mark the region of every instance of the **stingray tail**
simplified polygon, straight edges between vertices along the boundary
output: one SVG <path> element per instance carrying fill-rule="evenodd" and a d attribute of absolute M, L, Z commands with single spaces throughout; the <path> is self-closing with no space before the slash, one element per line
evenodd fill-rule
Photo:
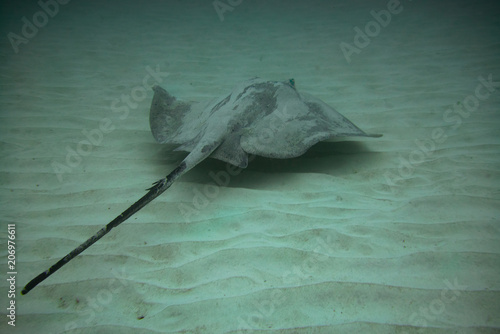
<path fill-rule="evenodd" d="M 149 188 L 147 193 L 141 198 L 104 227 L 94 235 L 76 248 L 48 269 L 37 276 L 26 285 L 21 292 L 22 296 L 26 294 L 35 287 L 59 269 L 100 239 L 114 228 L 129 218 L 161 194 L 171 186 L 176 179 L 186 172 L 186 163 L 182 162 L 180 165 L 164 178 L 154 183 L 152 187 Z"/>
<path fill-rule="evenodd" d="M 367 137 L 373 137 L 378 138 L 384 136 L 381 134 L 366 134 Z"/>

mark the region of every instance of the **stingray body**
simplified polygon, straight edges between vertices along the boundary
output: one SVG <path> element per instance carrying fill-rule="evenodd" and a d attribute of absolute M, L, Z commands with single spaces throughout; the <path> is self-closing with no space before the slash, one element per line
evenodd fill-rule
<path fill-rule="evenodd" d="M 189 168 L 209 156 L 243 168 L 248 165 L 248 153 L 271 158 L 290 158 L 299 156 L 316 143 L 333 137 L 356 136 L 379 136 L 366 134 L 334 109 L 319 99 L 305 93 L 300 93 L 296 90 L 293 79 L 285 82 L 265 81 L 259 78 L 253 78 L 234 87 L 232 91 L 207 103 L 190 104 L 178 101 L 160 86 L 153 87 L 154 95 L 150 113 L 150 126 L 155 139 L 160 143 L 180 144 L 177 150 L 190 152 L 185 161 Z"/>
<path fill-rule="evenodd" d="M 21 293 L 25 294 L 79 254 L 161 194 L 173 184 L 176 179 L 209 156 L 243 168 L 247 166 L 249 154 L 273 158 L 290 158 L 299 156 L 316 143 L 334 137 L 354 136 L 375 137 L 381 136 L 367 134 L 323 101 L 308 94 L 297 92 L 293 79 L 284 82 L 268 81 L 257 78 L 253 78 L 235 86 L 231 92 L 206 103 L 188 103 L 180 101 L 159 86 L 153 87 L 154 95 L 150 111 L 150 124 L 153 135 L 159 143 L 178 144 L 177 150 L 189 152 L 185 159 L 167 176 L 154 183 L 147 193 L 99 231 L 47 270 L 36 277 L 25 286 Z"/>

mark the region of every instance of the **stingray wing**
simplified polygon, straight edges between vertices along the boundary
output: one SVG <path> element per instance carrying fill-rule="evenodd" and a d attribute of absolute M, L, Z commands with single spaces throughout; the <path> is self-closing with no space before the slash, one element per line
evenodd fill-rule
<path fill-rule="evenodd" d="M 189 143 L 196 144 L 197 139 L 204 130 L 204 123 L 208 115 L 203 113 L 204 105 L 198 104 L 192 104 L 180 101 L 168 93 L 166 90 L 159 86 L 153 86 L 154 94 L 150 110 L 150 127 L 154 137 L 158 143 L 181 144 L 186 147 L 194 146 Z"/>
<path fill-rule="evenodd" d="M 278 92 L 277 106 L 273 112 L 254 123 L 241 138 L 241 146 L 245 152 L 266 157 L 277 158 L 288 158 L 300 156 L 313 145 L 321 141 L 334 137 L 355 136 L 376 137 L 380 136 L 367 134 L 334 109 L 319 99 L 304 93 L 299 93 L 290 87 L 283 86 Z"/>

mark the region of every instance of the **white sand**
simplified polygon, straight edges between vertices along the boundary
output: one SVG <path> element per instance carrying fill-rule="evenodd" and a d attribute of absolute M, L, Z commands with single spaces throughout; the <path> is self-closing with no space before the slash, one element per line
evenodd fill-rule
<path fill-rule="evenodd" d="M 16 224 L 17 269 L 16 328 L 12 329 L 3 315 L 0 326 L 1 333 L 415 333 L 483 333 L 500 331 L 499 126 L 500 87 L 491 93 L 483 87 L 478 92 L 485 96 L 467 118 L 445 112 L 458 103 L 472 102 L 480 75 L 500 82 L 498 6 L 424 1 L 403 2 L 403 9 L 348 64 L 338 44 L 353 43 L 355 25 L 363 29 L 372 19 L 369 11 L 386 9 L 386 2 L 336 4 L 332 2 L 244 1 L 219 19 L 210 1 L 163 1 L 145 5 L 135 1 L 71 1 L 15 54 L 6 37 L 10 31 L 21 35 L 22 15 L 31 18 L 41 8 L 36 5 L 4 9 L 1 52 L 1 194 L 2 245 L 6 245 L 6 223 Z M 299 90 L 310 92 L 329 103 L 367 132 L 385 134 L 382 138 L 319 144 L 299 159 L 277 160 L 258 158 L 224 187 L 215 187 L 210 173 L 222 173 L 227 165 L 214 159 L 200 164 L 144 209 L 26 295 L 18 295 L 22 287 L 142 196 L 146 187 L 175 168 L 185 155 L 155 143 L 149 131 L 148 116 L 152 90 L 125 114 L 111 111 L 112 101 L 139 91 L 149 67 L 160 71 L 170 73 L 160 84 L 182 99 L 198 101 L 218 96 L 238 82 L 256 75 L 271 80 L 295 79 Z M 52 164 L 67 165 L 68 148 L 76 150 L 85 137 L 81 130 L 96 130 L 106 117 L 114 128 L 87 155 L 66 169 L 60 182 Z M 0 281 L 1 308 L 6 312 L 7 281 Z M 188 220 L 180 211 L 188 207 L 195 211 Z"/>

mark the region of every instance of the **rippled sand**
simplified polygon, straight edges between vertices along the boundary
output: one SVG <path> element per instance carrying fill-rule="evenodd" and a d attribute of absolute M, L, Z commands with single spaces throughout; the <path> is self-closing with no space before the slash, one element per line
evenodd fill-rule
<path fill-rule="evenodd" d="M 225 163 L 207 160 L 179 180 L 168 191 L 25 296 L 16 295 L 16 333 L 416 333 L 492 333 L 500 329 L 499 128 L 500 84 L 484 85 L 484 81 L 500 82 L 498 10 L 493 5 L 460 3 L 402 2 L 402 10 L 347 62 L 339 45 L 343 42 L 354 45 L 355 30 L 374 20 L 369 11 L 386 9 L 384 2 L 367 5 L 363 2 L 294 4 L 245 1 L 224 14 L 222 23 L 210 2 L 138 5 L 131 2 L 75 2 L 59 7 L 59 13 L 15 54 L 5 37 L 2 41 L 1 185 L 1 220 L 16 225 L 17 285 L 18 293 L 27 282 L 72 250 L 144 194 L 144 189 L 177 166 L 185 155 L 155 143 L 149 131 L 148 112 L 153 91 L 140 88 L 154 83 L 152 72 L 160 72 L 161 85 L 184 100 L 199 101 L 221 95 L 239 81 L 256 75 L 271 80 L 295 79 L 298 89 L 322 98 L 367 132 L 384 134 L 380 139 L 351 139 L 319 144 L 300 158 L 287 160 L 255 159 L 248 168 L 228 176 Z M 29 18 L 41 8 L 27 6 L 5 11 L 4 37 L 10 31 L 20 34 L 23 15 Z M 0 283 L 2 301 L 7 294 L 7 282 Z M 0 331 L 12 330 L 3 316 Z M 84 145 L 88 132 L 96 145 Z"/>

